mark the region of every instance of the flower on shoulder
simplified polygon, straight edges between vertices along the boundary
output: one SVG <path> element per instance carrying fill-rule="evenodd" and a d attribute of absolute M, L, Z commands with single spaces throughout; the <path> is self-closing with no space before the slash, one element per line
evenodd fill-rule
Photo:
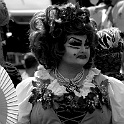
<path fill-rule="evenodd" d="M 51 77 L 48 71 L 49 70 L 44 69 L 36 71 L 34 75 L 37 79 L 38 80 L 44 80 L 51 79 Z"/>
<path fill-rule="evenodd" d="M 57 81 L 57 79 L 55 79 L 55 80 L 51 82 L 52 83 L 48 85 L 47 89 L 51 90 L 52 92 L 52 94 L 53 92 L 55 96 L 56 95 L 60 96 L 64 94 L 65 93 L 69 93 L 66 91 L 66 87 L 62 86 L 64 85 L 61 86 Z"/>

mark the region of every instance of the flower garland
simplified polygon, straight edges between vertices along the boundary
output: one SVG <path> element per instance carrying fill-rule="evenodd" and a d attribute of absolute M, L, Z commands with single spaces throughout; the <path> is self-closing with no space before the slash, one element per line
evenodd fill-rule
<path fill-rule="evenodd" d="M 43 70 L 37 71 L 35 74 L 36 79 L 37 77 L 37 81 L 34 81 L 32 82 L 36 84 L 36 87 L 32 90 L 33 94 L 29 100 L 30 103 L 34 104 L 39 101 L 41 101 L 41 103 L 44 109 L 52 108 L 55 110 L 62 108 L 65 110 L 70 111 L 82 111 L 92 113 L 95 109 L 99 109 L 102 110 L 102 105 L 106 105 L 110 110 L 110 105 L 108 95 L 108 89 L 107 91 L 108 85 L 109 83 L 107 79 L 101 82 L 101 83 L 100 87 L 95 80 L 95 75 L 99 75 L 99 71 L 97 74 L 92 68 L 91 70 L 84 81 L 83 85 L 77 86 L 79 85 L 75 86 L 70 82 L 68 85 L 60 85 L 57 80 L 50 76 L 50 75 L 47 70 Z"/>

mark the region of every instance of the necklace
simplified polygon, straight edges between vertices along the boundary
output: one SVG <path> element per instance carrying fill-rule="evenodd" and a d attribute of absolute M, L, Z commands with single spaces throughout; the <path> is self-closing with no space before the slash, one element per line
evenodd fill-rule
<path fill-rule="evenodd" d="M 70 82 L 75 85 L 76 84 L 77 85 L 82 79 L 84 75 L 84 69 L 81 70 L 75 77 L 75 78 L 70 79 L 66 78 L 62 75 L 61 74 L 56 68 L 54 73 L 59 82 L 70 83 Z"/>

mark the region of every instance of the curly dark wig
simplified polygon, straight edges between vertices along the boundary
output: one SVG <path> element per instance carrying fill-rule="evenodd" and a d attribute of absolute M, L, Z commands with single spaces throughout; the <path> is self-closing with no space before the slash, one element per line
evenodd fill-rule
<path fill-rule="evenodd" d="M 67 40 L 67 36 L 71 34 L 80 35 L 87 35 L 88 37 L 88 45 L 90 46 L 91 50 L 91 56 L 88 63 L 86 64 L 84 68 L 89 68 L 93 65 L 94 51 L 95 53 L 94 49 L 97 44 L 98 37 L 96 33 L 97 29 L 93 19 L 90 19 L 90 15 L 89 11 L 85 8 L 80 8 L 80 6 L 78 4 L 74 5 L 70 3 L 67 4 L 59 6 L 57 5 L 53 5 L 48 7 L 45 12 L 39 12 L 34 15 L 30 22 L 30 37 L 29 35 L 30 45 L 31 51 L 33 52 L 40 64 L 45 65 L 43 66 L 47 69 L 54 69 L 59 66 L 61 60 L 65 52 L 65 49 L 64 44 L 65 44 Z"/>

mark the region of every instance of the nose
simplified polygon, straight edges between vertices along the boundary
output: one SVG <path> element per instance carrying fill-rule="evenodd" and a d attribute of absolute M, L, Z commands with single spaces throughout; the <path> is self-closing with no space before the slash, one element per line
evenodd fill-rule
<path fill-rule="evenodd" d="M 81 46 L 80 51 L 81 53 L 85 52 L 86 48 L 83 46 Z"/>

